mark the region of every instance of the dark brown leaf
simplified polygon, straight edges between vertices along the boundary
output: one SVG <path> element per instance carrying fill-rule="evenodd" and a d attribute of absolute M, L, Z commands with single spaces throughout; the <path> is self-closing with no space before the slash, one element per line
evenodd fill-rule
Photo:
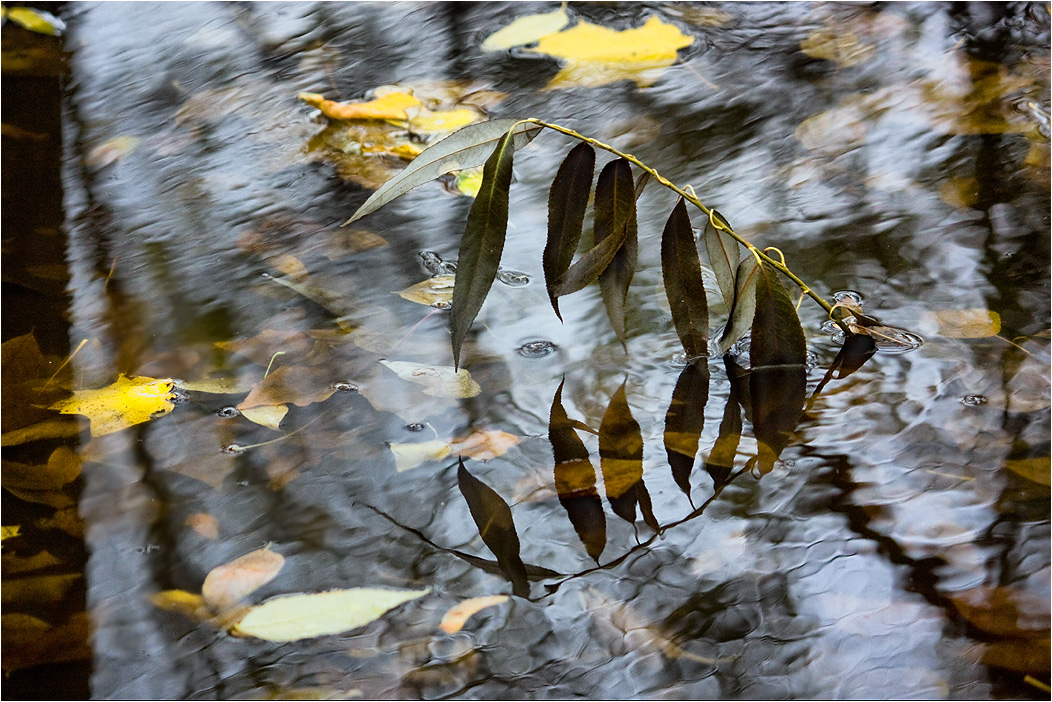
<path fill-rule="evenodd" d="M 708 307 L 698 253 L 685 203 L 681 197 L 668 219 L 662 235 L 661 246 L 662 274 L 675 328 L 689 359 L 708 356 Z"/>
<path fill-rule="evenodd" d="M 625 394 L 624 382 L 612 397 L 599 428 L 599 448 L 602 473 L 608 500 L 614 512 L 627 521 L 634 522 L 636 517 L 637 485 L 642 482 L 643 468 L 643 442 L 640 427 L 632 415 Z"/>
<path fill-rule="evenodd" d="M 510 508 L 498 493 L 468 472 L 464 465 L 464 461 L 460 458 L 458 472 L 458 486 L 468 505 L 471 515 L 477 526 L 482 540 L 496 557 L 498 566 L 506 577 L 511 581 L 514 595 L 522 597 L 529 597 L 529 588 L 526 568 L 520 557 L 520 545 Z"/>
<path fill-rule="evenodd" d="M 728 309 L 733 308 L 735 296 L 735 277 L 740 261 L 740 250 L 738 242 L 729 235 L 713 226 L 711 220 L 706 222 L 704 230 L 704 238 L 709 261 Z M 713 218 L 730 229 L 724 218 L 717 211 L 712 211 Z"/>
<path fill-rule="evenodd" d="M 625 306 L 638 255 L 637 226 L 635 204 L 635 193 L 630 162 L 622 158 L 608 164 L 601 173 L 596 187 L 594 237 L 597 246 L 609 238 L 619 239 L 623 237 L 623 242 L 608 266 L 599 274 L 599 283 L 605 307 L 612 326 L 619 340 L 625 346 Z M 603 176 L 609 173 L 605 183 Z"/>
<path fill-rule="evenodd" d="M 582 142 L 569 153 L 561 165 L 552 184 L 549 197 L 548 236 L 542 260 L 548 294 L 554 310 L 561 320 L 561 314 L 558 308 L 558 296 L 555 292 L 555 283 L 569 268 L 581 237 L 584 218 L 594 172 L 595 154 L 591 146 Z"/>
<path fill-rule="evenodd" d="M 704 425 L 704 409 L 708 399 L 709 375 L 707 364 L 700 362 L 690 364 L 685 367 L 678 378 L 665 419 L 664 443 L 673 478 L 682 491 L 690 497 L 690 478 L 698 448 L 700 438 Z"/>
<path fill-rule="evenodd" d="M 584 546 L 589 556 L 598 562 L 606 543 L 606 524 L 601 502 L 596 489 L 596 475 L 586 447 L 574 431 L 575 422 L 569 419 L 562 404 L 561 395 L 564 383 L 561 383 L 553 400 L 549 424 L 549 438 L 552 444 L 555 465 L 554 472 L 555 484 L 559 499 Z"/>

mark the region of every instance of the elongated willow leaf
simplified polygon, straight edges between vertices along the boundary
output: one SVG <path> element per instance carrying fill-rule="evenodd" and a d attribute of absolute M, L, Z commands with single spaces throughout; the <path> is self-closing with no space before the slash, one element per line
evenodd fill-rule
<path fill-rule="evenodd" d="M 721 422 L 718 436 L 704 464 L 705 469 L 712 479 L 716 491 L 729 480 L 734 468 L 734 462 L 742 433 L 742 412 L 740 401 L 745 390 L 741 379 L 744 372 L 728 358 L 724 359 L 730 381 L 730 392 Z"/>
<path fill-rule="evenodd" d="M 559 386 L 551 407 L 549 426 L 549 435 L 555 463 L 554 476 L 558 497 L 589 556 L 597 562 L 606 545 L 606 523 L 601 501 L 596 490 L 596 474 L 587 449 L 574 430 L 576 423 L 568 417 L 562 403 L 563 382 Z"/>
<path fill-rule="evenodd" d="M 588 143 L 580 142 L 566 157 L 560 167 L 553 182 L 549 196 L 548 236 L 542 259 L 547 290 L 553 308 L 560 320 L 562 319 L 558 306 L 558 297 L 554 291 L 554 283 L 569 268 L 581 237 L 584 219 L 594 172 L 595 152 Z"/>
<path fill-rule="evenodd" d="M 609 238 L 623 238 L 623 242 L 608 266 L 599 274 L 599 284 L 609 320 L 619 340 L 625 346 L 625 308 L 629 289 L 637 261 L 638 251 L 635 191 L 630 162 L 622 158 L 608 164 L 601 173 L 596 187 L 594 237 L 597 245 Z M 610 173 L 604 182 L 603 175 Z"/>
<path fill-rule="evenodd" d="M 758 445 L 758 469 L 761 475 L 769 472 L 788 442 L 799 421 L 806 396 L 806 342 L 803 330 L 792 301 L 780 280 L 778 271 L 769 265 L 761 265 L 756 280 L 756 307 L 752 328 L 750 351 L 751 370 L 749 384 L 753 429 Z"/>
<path fill-rule="evenodd" d="M 756 308 L 756 278 L 758 274 L 758 261 L 754 256 L 750 255 L 739 264 L 735 277 L 735 297 L 728 322 L 719 341 L 719 347 L 720 353 L 725 353 L 740 339 L 751 330 Z"/>
<path fill-rule="evenodd" d="M 685 203 L 681 197 L 668 219 L 662 235 L 661 246 L 662 274 L 675 328 L 689 358 L 708 356 L 708 307 L 698 253 Z"/>
<path fill-rule="evenodd" d="M 580 290 L 595 281 L 611 262 L 624 242 L 623 238 L 609 237 L 586 252 L 566 271 L 558 277 L 553 286 L 553 293 L 557 298 Z"/>
<path fill-rule="evenodd" d="M 740 260 L 740 250 L 738 242 L 729 235 L 713 226 L 711 221 L 707 221 L 704 230 L 704 239 L 709 261 L 728 309 L 733 308 L 735 296 L 735 276 Z M 712 211 L 713 218 L 730 228 L 724 219 L 718 212 Z"/>
<path fill-rule="evenodd" d="M 529 588 L 526 568 L 520 557 L 520 545 L 510 508 L 497 492 L 469 473 L 464 465 L 464 460 L 460 459 L 458 471 L 458 486 L 468 505 L 472 517 L 478 528 L 482 540 L 496 557 L 498 566 L 513 585 L 513 592 L 516 596 L 529 597 Z"/>
<path fill-rule="evenodd" d="M 482 184 L 469 212 L 460 248 L 454 285 L 450 322 L 455 369 L 459 367 L 461 346 L 471 325 L 482 305 L 497 274 L 506 234 L 513 159 L 512 135 L 509 131 L 499 142 L 484 166 Z"/>
<path fill-rule="evenodd" d="M 450 172 L 479 166 L 485 162 L 495 146 L 518 121 L 510 118 L 483 122 L 465 126 L 427 148 L 410 163 L 407 167 L 376 190 L 346 222 L 344 226 L 369 214 L 396 198 L 415 188 Z M 526 123 L 516 126 L 511 144 L 513 150 L 520 149 L 531 141 L 542 129 L 539 125 Z"/>
<path fill-rule="evenodd" d="M 639 490 L 643 475 L 643 442 L 640 427 L 632 415 L 627 401 L 624 382 L 612 397 L 602 420 L 599 431 L 599 448 L 602 473 L 607 497 L 614 512 L 627 521 L 634 523 L 636 516 L 636 505 L 639 500 Z"/>
<path fill-rule="evenodd" d="M 682 491 L 690 498 L 690 478 L 698 448 L 700 438 L 704 425 L 704 409 L 708 399 L 709 373 L 707 364 L 703 362 L 687 364 L 678 378 L 665 419 L 664 443 L 673 478 Z"/>

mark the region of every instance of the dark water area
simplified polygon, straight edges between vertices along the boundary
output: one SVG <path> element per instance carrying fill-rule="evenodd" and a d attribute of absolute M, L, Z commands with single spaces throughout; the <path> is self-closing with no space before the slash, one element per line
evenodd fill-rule
<path fill-rule="evenodd" d="M 7 20 L 3 27 L 3 154 L 4 526 L 22 526 L 3 549 L 5 698 L 45 698 L 60 680 L 68 696 L 107 699 L 594 698 L 631 699 L 1047 699 L 1050 575 L 1050 281 L 1049 6 L 1037 3 L 569 3 L 569 26 L 597 25 L 611 32 L 559 59 L 526 42 L 492 50 L 485 41 L 517 18 L 560 10 L 551 3 L 82 3 L 47 6 L 66 23 L 61 36 L 43 36 Z M 516 153 L 502 270 L 467 337 L 459 360 L 471 379 L 452 374 L 447 294 L 471 202 L 469 171 L 424 185 L 346 227 L 339 226 L 384 182 L 445 133 L 429 125 L 455 111 L 554 122 L 629 152 L 724 215 L 749 242 L 779 249 L 789 267 L 822 298 L 855 304 L 886 325 L 851 374 L 825 310 L 806 298 L 799 304 L 808 368 L 785 373 L 744 370 L 749 340 L 687 366 L 662 286 L 661 231 L 677 198 L 652 181 L 638 198 L 639 259 L 627 298 L 624 347 L 613 331 L 597 284 L 561 299 L 562 323 L 551 310 L 542 270 L 551 180 L 573 140 L 547 131 Z M 235 634 L 277 597 L 358 588 L 415 592 L 402 603 L 343 630 L 294 640 Z M 80 390 L 106 388 L 123 376 L 174 382 L 177 403 L 115 430 L 48 408 Z M 329 120 L 296 96 L 307 92 L 348 104 L 410 93 L 418 102 L 403 119 Z M 231 577 L 258 584 L 219 604 L 216 568 L 263 549 L 259 565 Z M 608 55 L 628 31 L 660 25 L 649 65 Z M 709 270 L 704 284 L 717 337 L 729 311 Z M 459 602 L 495 596 L 458 628 L 442 619 Z"/>

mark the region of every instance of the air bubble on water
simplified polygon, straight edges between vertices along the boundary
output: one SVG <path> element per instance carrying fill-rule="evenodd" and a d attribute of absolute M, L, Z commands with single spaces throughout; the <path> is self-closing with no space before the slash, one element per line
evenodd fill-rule
<path fill-rule="evenodd" d="M 424 430 L 425 425 L 421 423 L 411 423 L 404 426 L 408 431 L 415 432 L 419 432 Z"/>
<path fill-rule="evenodd" d="M 215 413 L 220 417 L 229 418 L 239 416 L 241 413 L 236 407 L 232 406 L 228 406 L 220 409 Z"/>
<path fill-rule="evenodd" d="M 865 297 L 860 293 L 853 290 L 846 289 L 842 290 L 834 291 L 831 296 L 835 303 L 842 304 L 853 304 L 857 306 L 862 306 Z"/>
<path fill-rule="evenodd" d="M 243 446 L 235 443 L 231 443 L 223 446 L 220 450 L 222 453 L 229 454 L 238 454 L 242 453 L 247 449 Z"/>
<path fill-rule="evenodd" d="M 553 342 L 546 340 L 533 340 L 523 344 L 517 349 L 517 353 L 522 356 L 528 358 L 540 358 L 545 357 L 551 354 L 557 349 Z"/>
<path fill-rule="evenodd" d="M 352 383 L 344 381 L 333 382 L 331 386 L 331 390 L 338 392 L 358 392 L 358 386 Z"/>
<path fill-rule="evenodd" d="M 499 269 L 497 275 L 497 279 L 502 283 L 510 287 L 521 287 L 527 285 L 530 281 L 529 276 L 525 273 L 517 271 Z"/>
<path fill-rule="evenodd" d="M 981 395 L 967 395 L 962 398 L 961 402 L 966 405 L 973 406 L 978 406 L 986 404 L 988 401 L 986 397 Z"/>
<path fill-rule="evenodd" d="M 688 365 L 689 358 L 685 352 L 680 352 L 673 355 L 674 356 L 670 359 L 670 363 L 673 367 L 681 369 L 684 368 Z"/>
<path fill-rule="evenodd" d="M 809 373 L 815 369 L 818 365 L 818 358 L 817 354 L 811 351 L 807 351 L 805 358 L 805 370 Z"/>

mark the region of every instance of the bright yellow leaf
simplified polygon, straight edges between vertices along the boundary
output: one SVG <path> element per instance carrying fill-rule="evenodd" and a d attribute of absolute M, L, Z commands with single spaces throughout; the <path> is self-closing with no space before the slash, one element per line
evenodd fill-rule
<path fill-rule="evenodd" d="M 128 377 L 121 374 L 113 384 L 102 389 L 76 391 L 71 398 L 54 403 L 50 408 L 65 414 L 81 414 L 90 418 L 92 436 L 99 436 L 115 432 L 165 414 L 173 410 L 175 385 L 173 379 L 157 379 L 145 377 Z"/>
<path fill-rule="evenodd" d="M 482 168 L 473 168 L 460 171 L 457 176 L 456 184 L 458 191 L 473 198 L 477 196 L 482 184 Z"/>
<path fill-rule="evenodd" d="M 404 120 L 408 118 L 407 109 L 421 105 L 421 101 L 409 92 L 390 92 L 370 101 L 355 103 L 343 103 L 327 100 L 321 94 L 301 92 L 297 97 L 304 102 L 320 110 L 323 114 L 331 119 L 350 120 Z"/>
<path fill-rule="evenodd" d="M 620 31 L 582 21 L 570 29 L 542 37 L 532 51 L 563 59 L 567 62 L 548 85 L 548 89 L 582 86 L 597 86 L 625 79 L 632 80 L 642 87 L 655 81 L 662 69 L 674 63 L 679 49 L 689 46 L 694 42 L 694 37 L 683 34 L 676 26 L 651 16 L 642 27 Z"/>
<path fill-rule="evenodd" d="M 0 526 L 0 541 L 15 537 L 20 536 L 20 532 L 21 526 L 17 525 L 12 526 Z"/>
<path fill-rule="evenodd" d="M 34 8 L 19 6 L 4 9 L 4 14 L 6 18 L 26 29 L 37 33 L 52 36 L 59 36 L 65 28 L 64 22 L 48 12 Z"/>
<path fill-rule="evenodd" d="M 508 25 L 491 35 L 482 43 L 481 48 L 485 51 L 502 50 L 534 42 L 565 27 L 569 20 L 564 4 L 559 9 L 551 12 L 525 15 L 516 19 Z"/>

